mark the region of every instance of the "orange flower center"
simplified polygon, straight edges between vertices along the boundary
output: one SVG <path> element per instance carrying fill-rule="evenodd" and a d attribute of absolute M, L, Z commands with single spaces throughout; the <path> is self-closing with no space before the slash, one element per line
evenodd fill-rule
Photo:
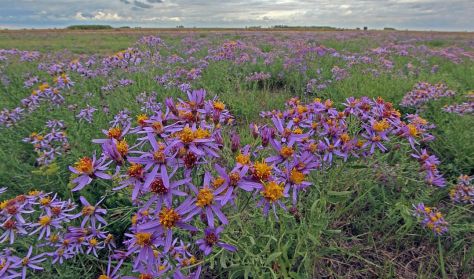
<path fill-rule="evenodd" d="M 143 232 L 137 232 L 135 235 L 136 244 L 140 245 L 142 247 L 147 246 L 151 246 L 152 242 L 151 239 L 152 235 L 151 233 Z"/>
<path fill-rule="evenodd" d="M 290 181 L 295 184 L 301 184 L 305 179 L 305 175 L 301 172 L 299 171 L 295 168 L 293 168 L 290 173 Z"/>
<path fill-rule="evenodd" d="M 84 157 L 79 160 L 79 161 L 75 163 L 75 169 L 81 173 L 88 174 L 92 174 L 93 172 L 93 162 L 91 158 L 89 157 Z"/>
<path fill-rule="evenodd" d="M 270 181 L 272 182 L 267 183 L 264 185 L 264 189 L 261 193 L 264 198 L 268 201 L 270 202 L 274 202 L 278 200 L 282 197 L 283 197 L 284 188 L 282 183 L 280 184 L 274 181 Z"/>
<path fill-rule="evenodd" d="M 197 200 L 196 205 L 200 207 L 203 207 L 211 205 L 213 203 L 214 197 L 213 193 L 209 188 L 205 187 L 205 188 L 199 190 L 199 192 L 197 196 Z"/>
<path fill-rule="evenodd" d="M 159 218 L 160 224 L 169 229 L 175 226 L 176 222 L 180 220 L 181 218 L 181 216 L 172 208 L 164 208 L 160 211 L 159 216 Z"/>

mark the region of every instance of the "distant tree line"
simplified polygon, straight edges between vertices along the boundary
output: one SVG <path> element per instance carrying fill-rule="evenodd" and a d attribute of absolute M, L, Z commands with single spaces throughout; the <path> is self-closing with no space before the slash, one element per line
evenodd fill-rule
<path fill-rule="evenodd" d="M 333 27 L 329 26 L 298 26 L 280 25 L 275 25 L 270 28 L 282 29 L 287 28 L 302 28 L 313 29 L 330 30 L 340 30 L 340 28 Z"/>
<path fill-rule="evenodd" d="M 109 29 L 113 29 L 113 27 L 109 25 L 72 25 L 70 26 L 69 26 L 65 29 L 76 30 L 96 30 Z"/>

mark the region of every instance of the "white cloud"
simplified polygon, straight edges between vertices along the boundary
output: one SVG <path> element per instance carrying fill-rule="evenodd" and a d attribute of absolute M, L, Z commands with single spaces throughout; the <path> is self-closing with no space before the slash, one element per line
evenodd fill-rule
<path fill-rule="evenodd" d="M 104 21 L 120 21 L 129 20 L 133 19 L 129 17 L 128 18 L 121 16 L 118 13 L 114 12 L 95 11 L 89 15 L 86 15 L 86 14 L 82 12 L 78 12 L 74 15 L 74 19 L 80 20 L 83 21 L 91 20 Z"/>
<path fill-rule="evenodd" d="M 120 16 L 116 13 L 107 13 L 100 11 L 98 11 L 94 16 L 93 18 L 97 20 L 112 21 L 124 20 L 124 18 Z"/>

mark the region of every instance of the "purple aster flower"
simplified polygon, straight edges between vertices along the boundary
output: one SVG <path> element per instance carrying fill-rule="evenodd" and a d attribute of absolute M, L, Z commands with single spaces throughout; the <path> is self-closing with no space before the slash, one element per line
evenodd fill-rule
<path fill-rule="evenodd" d="M 88 221 L 90 220 L 91 226 L 93 229 L 97 228 L 96 223 L 98 222 L 104 225 L 107 225 L 107 223 L 103 217 L 101 216 L 106 214 L 108 210 L 98 207 L 98 206 L 103 200 L 103 199 L 98 202 L 93 206 L 82 196 L 81 195 L 80 200 L 83 206 L 81 212 L 75 215 L 74 218 L 79 218 L 77 217 L 83 216 L 83 219 L 81 225 L 82 228 L 85 228 Z"/>
<path fill-rule="evenodd" d="M 104 179 L 111 179 L 111 176 L 105 173 L 105 172 L 112 161 L 108 162 L 105 162 L 105 157 L 103 157 L 96 159 L 95 153 L 92 158 L 88 157 L 83 157 L 77 162 L 76 162 L 74 167 L 69 166 L 69 170 L 78 176 L 71 181 L 77 185 L 71 191 L 79 191 L 92 182 L 93 178 L 98 177 Z"/>
<path fill-rule="evenodd" d="M 196 244 L 200 246 L 198 247 L 203 251 L 205 255 L 209 255 L 212 251 L 214 246 L 217 246 L 225 249 L 231 252 L 233 252 L 237 251 L 237 248 L 220 240 L 220 234 L 223 230 L 224 229 L 222 226 L 215 228 L 208 228 L 204 229 L 204 238 L 196 241 Z"/>
<path fill-rule="evenodd" d="M 21 275 L 22 279 L 26 279 L 26 273 L 28 268 L 34 270 L 43 270 L 43 268 L 37 265 L 40 263 L 46 260 L 45 254 L 39 254 L 35 256 L 31 257 L 33 249 L 33 246 L 30 246 L 26 256 L 23 258 L 16 258 L 12 265 L 12 268 L 21 268 Z"/>

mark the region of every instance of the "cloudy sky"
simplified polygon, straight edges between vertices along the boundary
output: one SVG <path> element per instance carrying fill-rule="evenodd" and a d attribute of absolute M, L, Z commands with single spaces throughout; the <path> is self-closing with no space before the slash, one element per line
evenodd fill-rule
<path fill-rule="evenodd" d="M 292 25 L 320 25 L 350 28 L 367 26 L 371 28 L 393 27 L 401 29 L 474 31 L 474 0 L 312 0 L 0 0 L 0 28 L 28 28 L 63 27 L 73 24 L 109 24 L 113 26 L 172 27 L 183 25 L 187 27 L 221 27 L 270 26 L 279 24 Z"/>

